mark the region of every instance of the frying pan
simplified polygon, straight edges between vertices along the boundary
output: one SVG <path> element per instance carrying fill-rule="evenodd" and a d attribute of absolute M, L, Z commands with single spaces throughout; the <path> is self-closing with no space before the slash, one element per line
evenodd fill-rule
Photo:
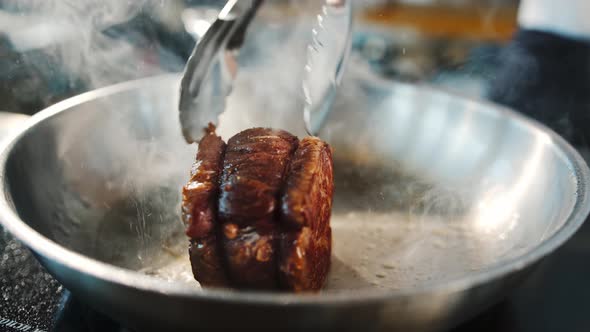
<path fill-rule="evenodd" d="M 71 292 L 97 310 L 137 330 L 206 330 L 210 329 L 305 330 L 309 329 L 431 331 L 448 329 L 491 306 L 517 285 L 539 261 L 563 244 L 580 227 L 589 212 L 588 167 L 578 153 L 561 138 L 543 126 L 502 107 L 424 86 L 398 83 L 364 75 L 349 74 L 320 135 L 334 147 L 336 192 L 332 221 L 334 241 L 333 265 L 326 289 L 316 295 L 238 291 L 222 289 L 203 289 L 191 278 L 186 242 L 179 216 L 180 188 L 185 183 L 197 146 L 184 143 L 176 111 L 179 75 L 158 76 L 99 89 L 68 99 L 33 116 L 20 131 L 6 141 L 0 155 L 0 222 L 33 251 L 40 262 Z M 219 132 L 225 139 L 242 129 L 254 126 L 276 126 L 303 135 L 304 129 L 298 114 L 290 114 L 285 106 L 279 114 L 250 97 L 249 84 L 239 84 L 220 123 Z"/>

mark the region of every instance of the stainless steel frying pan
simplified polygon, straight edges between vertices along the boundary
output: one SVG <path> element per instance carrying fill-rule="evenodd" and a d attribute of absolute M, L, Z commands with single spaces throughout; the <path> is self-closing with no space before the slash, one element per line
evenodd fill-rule
<path fill-rule="evenodd" d="M 335 147 L 336 192 L 333 216 L 334 249 L 333 266 L 327 287 L 322 293 L 301 295 L 202 289 L 191 278 L 184 235 L 179 217 L 180 187 L 186 179 L 197 147 L 183 142 L 176 111 L 179 76 L 155 77 L 108 87 L 68 99 L 33 116 L 24 129 L 9 139 L 0 153 L 0 222 L 31 249 L 44 266 L 74 294 L 98 310 L 138 330 L 207 330 L 211 328 L 374 330 L 427 331 L 444 330 L 492 305 L 516 285 L 541 259 L 556 249 L 576 231 L 589 212 L 588 167 L 575 150 L 551 131 L 504 108 L 422 86 L 406 85 L 352 74 L 347 78 L 321 136 Z M 248 98 L 248 84 L 239 84 L 218 129 L 225 138 L 242 129 L 257 125 L 280 127 L 303 135 L 300 114 L 276 113 Z"/>

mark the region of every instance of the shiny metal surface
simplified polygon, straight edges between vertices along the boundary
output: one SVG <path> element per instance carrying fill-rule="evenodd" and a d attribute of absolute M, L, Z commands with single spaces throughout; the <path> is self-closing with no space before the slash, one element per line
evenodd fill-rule
<path fill-rule="evenodd" d="M 304 118 L 307 131 L 313 135 L 317 135 L 332 108 L 337 88 L 340 85 L 351 50 L 352 42 L 352 5 L 350 0 L 327 0 L 323 6 L 321 12 L 317 15 L 316 22 L 312 29 L 312 37 L 307 49 L 307 61 L 304 72 L 303 83 L 303 90 L 305 97 Z"/>
<path fill-rule="evenodd" d="M 248 27 L 264 1 L 229 1 L 216 19 L 199 39 L 186 65 L 181 82 L 180 91 L 179 109 L 182 132 L 187 142 L 197 142 L 208 123 L 217 124 L 218 118 L 225 111 L 226 97 L 230 94 L 240 67 L 248 65 L 248 61 L 240 63 L 236 51 L 242 48 Z M 290 31 L 279 38 L 286 40 L 293 39 L 292 33 L 302 40 L 305 53 L 300 55 L 302 59 L 292 61 L 286 65 L 296 67 L 300 62 L 303 67 L 294 73 L 282 68 L 282 74 L 275 73 L 270 79 L 281 86 L 285 75 L 291 76 L 290 80 L 297 81 L 301 75 L 301 83 L 296 94 L 303 94 L 305 98 L 301 114 L 308 132 L 317 134 L 324 123 L 333 104 L 337 88 L 341 82 L 352 47 L 352 2 L 345 0 L 329 0 L 318 6 L 302 3 L 292 9 L 298 8 L 301 22 L 291 24 Z M 283 58 L 296 57 L 299 52 L 291 53 L 284 45 L 278 46 L 265 40 L 258 42 L 259 56 L 268 59 L 273 59 L 273 54 Z M 189 12 L 185 20 L 185 26 L 192 31 L 196 25 L 200 29 L 206 24 L 207 19 L 197 18 Z M 276 28 L 276 23 L 266 21 L 258 24 L 260 28 L 271 31 Z M 269 8 L 278 3 L 270 1 Z M 310 29 L 304 33 L 297 29 Z M 274 63 L 278 68 L 282 64 Z"/>
<path fill-rule="evenodd" d="M 16 113 L 0 111 L 0 139 L 2 139 L 14 132 L 18 130 L 24 125 L 25 121 L 29 119 L 28 115 Z"/>
<path fill-rule="evenodd" d="M 225 99 L 230 92 L 237 72 L 237 65 L 233 53 L 241 47 L 248 27 L 263 1 L 259 0 L 248 0 L 244 1 L 230 0 L 226 4 L 216 19 L 211 25 L 203 37 L 199 40 L 187 62 L 181 81 L 179 107 L 182 132 L 187 142 L 198 142 L 204 129 L 209 122 L 217 124 L 217 118 L 225 110 Z"/>
<path fill-rule="evenodd" d="M 1 195 L 0 222 L 35 252 L 42 264 L 69 289 L 96 309 L 140 330 L 185 330 L 216 327 L 239 328 L 366 330 L 434 331 L 448 328 L 490 306 L 526 276 L 539 260 L 556 249 L 576 231 L 589 213 L 588 166 L 562 138 L 510 111 L 426 87 L 398 84 L 351 72 L 321 135 L 335 148 L 336 194 L 332 222 L 334 230 L 334 263 L 327 289 L 319 294 L 298 295 L 201 289 L 179 274 L 165 276 L 154 272 L 176 260 L 186 262 L 186 244 L 179 217 L 180 187 L 187 178 L 196 147 L 184 143 L 176 116 L 179 76 L 162 76 L 105 88 L 69 99 L 35 115 L 21 132 L 10 139 L 0 154 Z M 242 129 L 257 125 L 271 125 L 304 134 L 300 124 L 287 117 L 264 116 L 268 109 L 254 107 L 246 116 L 241 102 L 230 103 L 218 130 L 226 138 Z"/>

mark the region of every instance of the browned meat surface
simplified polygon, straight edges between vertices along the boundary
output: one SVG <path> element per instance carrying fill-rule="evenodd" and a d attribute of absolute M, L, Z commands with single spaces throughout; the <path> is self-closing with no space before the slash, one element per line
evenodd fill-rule
<path fill-rule="evenodd" d="M 329 222 L 331 213 L 333 190 L 333 167 L 331 151 L 329 146 L 318 138 L 308 137 L 301 141 L 291 163 L 291 168 L 287 180 L 285 192 L 282 197 L 282 209 L 281 222 L 285 230 L 282 234 L 280 241 L 280 253 L 279 274 L 282 287 L 295 291 L 318 290 L 322 287 L 330 267 L 331 245 L 331 230 Z"/>
<path fill-rule="evenodd" d="M 187 226 L 187 234 L 191 239 L 190 256 L 195 278 L 205 286 L 229 286 L 245 289 L 284 289 L 298 292 L 319 290 L 323 285 L 330 266 L 331 244 L 331 231 L 329 223 L 333 190 L 332 160 L 330 147 L 319 139 L 308 137 L 299 142 L 296 137 L 284 131 L 264 128 L 252 128 L 244 131 L 229 139 L 227 147 L 211 128 L 208 133 L 200 142 L 196 162 L 191 174 L 191 179 L 183 191 L 183 219 Z"/>
<path fill-rule="evenodd" d="M 219 191 L 219 181 L 226 145 L 221 138 L 215 134 L 215 128 L 211 125 L 200 142 L 195 162 L 191 170 L 191 177 L 189 181 L 183 188 L 182 213 L 183 221 L 186 226 L 186 233 L 191 240 L 189 249 L 189 253 L 194 276 L 203 286 L 222 286 L 227 285 L 227 277 L 222 265 L 222 257 L 219 252 L 221 243 L 217 238 L 216 220 Z"/>
<path fill-rule="evenodd" d="M 258 221 L 272 219 L 277 203 L 277 199 L 290 158 L 297 145 L 298 141 L 296 137 L 284 131 L 261 128 L 255 128 L 243 131 L 229 139 L 223 167 L 223 171 L 221 183 L 221 194 L 219 204 L 219 217 L 222 222 L 230 222 L 245 226 L 251 225 Z"/>
<path fill-rule="evenodd" d="M 228 140 L 220 188 L 221 192 L 219 203 L 219 222 L 223 225 L 224 245 L 230 278 L 239 287 L 259 289 L 277 289 L 276 262 L 277 237 L 279 229 L 276 217 L 279 196 L 290 159 L 297 146 L 298 138 L 286 132 L 262 128 L 247 129 Z"/>
<path fill-rule="evenodd" d="M 220 250 L 220 242 L 215 234 L 211 234 L 211 235 L 197 239 L 191 239 L 189 246 L 189 256 L 194 277 L 203 287 L 222 287 L 230 285 L 223 264 L 223 256 Z"/>

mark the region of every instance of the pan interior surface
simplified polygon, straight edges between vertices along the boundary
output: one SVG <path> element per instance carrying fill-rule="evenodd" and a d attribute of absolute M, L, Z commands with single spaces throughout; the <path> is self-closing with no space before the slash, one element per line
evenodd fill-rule
<path fill-rule="evenodd" d="M 493 268 L 535 250 L 562 228 L 575 210 L 580 194 L 577 167 L 551 134 L 508 111 L 425 87 L 351 79 L 342 89 L 334 110 L 320 136 L 334 147 L 336 189 L 332 221 L 334 244 L 332 266 L 326 292 L 366 289 L 408 290 L 468 277 L 480 271 Z M 6 164 L 6 178 L 11 200 L 20 218 L 32 228 L 61 246 L 96 260 L 159 278 L 168 283 L 185 283 L 198 288 L 190 270 L 185 236 L 180 218 L 180 189 L 187 179 L 197 146 L 188 146 L 181 136 L 176 112 L 178 76 L 167 76 L 140 81 L 76 100 L 29 128 L 12 148 Z M 238 85 L 220 122 L 219 131 L 225 140 L 240 130 L 255 126 L 273 126 L 304 136 L 303 125 L 295 113 L 276 113 L 248 98 L 248 85 Z"/>

